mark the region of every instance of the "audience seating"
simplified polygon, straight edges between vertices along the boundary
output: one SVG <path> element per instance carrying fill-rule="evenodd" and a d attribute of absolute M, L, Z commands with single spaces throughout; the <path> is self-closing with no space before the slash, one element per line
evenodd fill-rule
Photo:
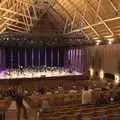
<path fill-rule="evenodd" d="M 42 118 L 45 120 L 88 120 L 92 120 L 93 117 L 96 120 L 98 120 L 101 116 L 105 114 L 108 118 L 110 120 L 119 120 L 120 116 L 120 105 L 119 101 L 114 102 L 110 101 L 107 102 L 109 103 L 103 104 L 99 104 L 98 102 L 102 93 L 103 97 L 104 95 L 106 100 L 115 92 L 113 91 L 119 92 L 120 90 L 119 88 L 115 88 L 103 90 L 96 89 L 102 87 L 102 88 L 106 88 L 106 86 L 102 84 L 98 84 L 96 81 L 96 86 L 93 91 L 92 98 L 93 98 L 92 101 L 91 105 L 81 105 L 82 94 L 81 90 L 81 86 L 76 88 L 76 90 L 79 92 L 73 93 L 69 93 L 70 89 L 68 89 L 64 88 L 61 92 L 62 93 L 57 93 L 53 92 L 56 90 L 57 91 L 59 89 L 48 89 L 44 95 L 44 97 L 47 101 L 48 100 L 50 107 L 51 110 L 45 113 L 40 113 L 40 120 L 42 120 Z M 41 95 L 36 95 L 36 88 L 31 87 L 30 89 L 29 86 L 23 86 L 23 89 L 28 91 L 29 93 L 29 94 L 26 98 L 27 101 L 30 105 L 31 106 L 30 110 L 35 108 L 37 112 L 38 109 L 39 111 L 39 107 L 42 103 Z M 0 101 L 0 108 L 8 110 L 7 109 L 11 103 L 11 99 L 6 97 L 5 97 L 1 100 Z M 5 90 L 9 88 L 9 86 L 5 86 L 4 88 L 3 86 L 0 88 L 5 89 L 2 91 L 7 91 Z M 89 81 L 88 80 L 89 85 L 93 85 L 93 82 Z M 72 90 L 72 85 L 71 88 Z M 50 94 L 47 94 L 48 93 Z"/>

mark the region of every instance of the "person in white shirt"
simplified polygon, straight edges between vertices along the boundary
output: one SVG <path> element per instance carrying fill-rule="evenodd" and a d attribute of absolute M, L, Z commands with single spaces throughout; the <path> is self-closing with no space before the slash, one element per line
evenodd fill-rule
<path fill-rule="evenodd" d="M 84 105 L 92 103 L 91 102 L 92 97 L 92 93 L 90 89 L 87 88 L 89 87 L 85 87 L 82 91 L 82 104 Z"/>

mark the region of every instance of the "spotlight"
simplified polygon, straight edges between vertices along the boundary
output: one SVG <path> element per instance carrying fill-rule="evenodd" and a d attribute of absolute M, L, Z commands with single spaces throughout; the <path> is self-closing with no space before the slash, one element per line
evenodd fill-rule
<path fill-rule="evenodd" d="M 99 46 L 100 43 L 97 43 L 95 44 Z"/>
<path fill-rule="evenodd" d="M 94 37 L 96 38 L 92 38 L 95 40 L 100 39 L 98 37 Z"/>
<path fill-rule="evenodd" d="M 120 81 L 120 78 L 118 74 L 116 74 L 114 75 L 115 79 L 115 84 L 118 85 Z"/>
<path fill-rule="evenodd" d="M 90 73 L 90 78 L 93 78 L 94 72 L 93 68 L 91 68 L 89 69 Z"/>
<path fill-rule="evenodd" d="M 108 41 L 108 44 L 111 45 L 112 43 L 112 41 Z"/>
<path fill-rule="evenodd" d="M 102 41 L 98 40 L 96 41 L 96 45 L 100 45 L 100 42 Z"/>
<path fill-rule="evenodd" d="M 113 38 L 109 38 L 111 39 L 108 39 L 108 44 L 111 45 L 112 44 L 114 39 Z"/>
<path fill-rule="evenodd" d="M 109 36 L 103 36 L 106 38 L 110 38 L 114 36 L 112 35 L 107 35 Z"/>
<path fill-rule="evenodd" d="M 102 81 L 104 78 L 104 71 L 102 70 L 100 70 L 99 76 Z"/>

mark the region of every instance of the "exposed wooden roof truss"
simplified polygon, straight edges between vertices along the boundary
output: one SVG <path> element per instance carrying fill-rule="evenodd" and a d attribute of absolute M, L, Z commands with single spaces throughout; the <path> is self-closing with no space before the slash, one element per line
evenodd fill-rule
<path fill-rule="evenodd" d="M 7 29 L 12 29 L 13 31 L 24 32 L 28 32 L 31 26 L 32 27 L 37 21 L 38 20 L 46 13 L 50 6 L 52 6 L 54 4 L 54 0 L 48 0 L 50 1 L 44 0 L 1 0 L 0 3 L 0 32 L 4 32 Z"/>
<path fill-rule="evenodd" d="M 4 32 L 6 29 L 10 29 L 14 31 L 22 32 L 26 32 L 30 31 L 31 26 L 32 26 L 40 19 L 41 19 L 44 14 L 48 13 L 49 17 L 51 14 L 51 19 L 53 18 L 54 22 L 55 20 L 57 26 L 57 21 L 61 22 L 61 26 L 63 26 L 63 33 L 72 34 L 70 33 L 82 32 L 89 39 L 94 39 L 96 40 L 102 37 L 115 38 L 120 38 L 120 0 L 1 0 L 0 3 L 0 32 Z"/>
<path fill-rule="evenodd" d="M 97 39 L 98 39 L 102 37 L 108 37 L 113 38 L 120 37 L 120 1 L 118 0 L 55 0 L 58 1 L 62 5 L 69 14 L 68 15 L 65 15 L 63 10 L 60 11 L 60 8 L 58 4 L 56 3 L 54 6 L 55 9 L 62 14 L 66 19 L 66 20 L 70 22 L 66 25 L 65 26 L 66 31 L 70 34 L 71 33 L 78 32 L 82 30 L 90 37 L 88 38 Z M 70 15 L 71 13 L 72 19 L 74 18 L 74 24 L 73 26 L 73 22 L 70 19 L 70 18 L 69 13 Z M 71 24 L 72 28 L 67 30 L 66 26 L 70 26 L 68 25 Z M 77 14 L 75 18 L 74 17 L 74 16 L 75 12 Z M 67 20 L 68 19 L 69 17 L 69 20 Z"/>

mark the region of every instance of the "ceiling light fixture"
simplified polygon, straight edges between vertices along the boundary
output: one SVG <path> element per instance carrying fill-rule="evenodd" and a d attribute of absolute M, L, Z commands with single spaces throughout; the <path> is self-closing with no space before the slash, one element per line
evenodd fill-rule
<path fill-rule="evenodd" d="M 115 38 L 111 38 L 109 39 L 108 40 L 108 44 L 111 45 L 113 43 L 114 39 Z"/>
<path fill-rule="evenodd" d="M 107 35 L 109 36 L 103 36 L 106 38 L 110 38 L 114 36 L 111 35 Z"/>
<path fill-rule="evenodd" d="M 108 44 L 111 45 L 112 43 L 112 41 L 108 41 Z"/>
<path fill-rule="evenodd" d="M 97 40 L 98 40 L 98 37 L 96 37 L 92 39 Z"/>
<path fill-rule="evenodd" d="M 97 40 L 96 43 L 96 45 L 100 45 L 101 40 Z"/>

